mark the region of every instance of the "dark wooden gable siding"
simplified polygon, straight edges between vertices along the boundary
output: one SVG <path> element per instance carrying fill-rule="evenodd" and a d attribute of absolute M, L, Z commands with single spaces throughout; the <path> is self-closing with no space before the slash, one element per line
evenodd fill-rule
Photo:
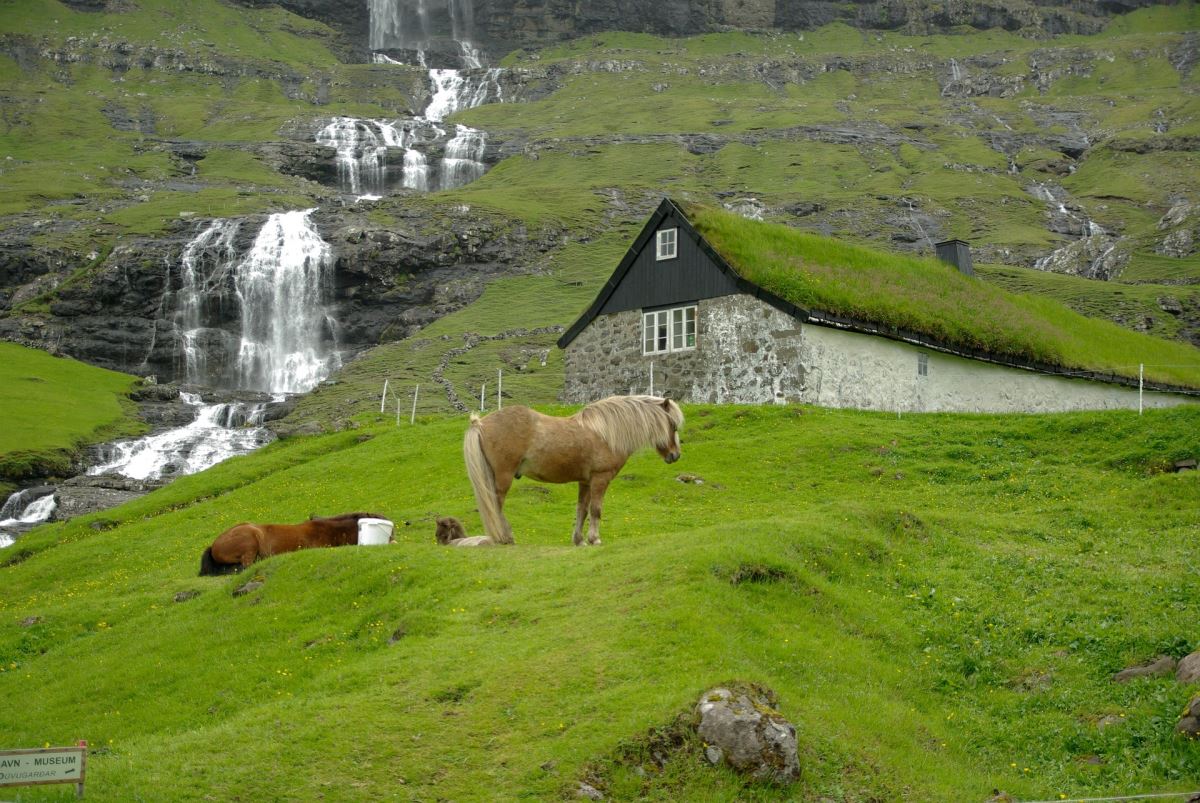
<path fill-rule="evenodd" d="M 681 220 L 678 212 L 672 208 L 660 221 L 635 257 L 626 274 L 601 308 L 598 314 L 606 314 L 635 309 L 653 308 L 685 303 L 738 293 L 736 279 L 720 269 L 707 252 L 702 248 L 694 229 Z M 658 261 L 656 257 L 656 231 L 673 228 L 677 230 L 677 256 L 673 259 Z"/>

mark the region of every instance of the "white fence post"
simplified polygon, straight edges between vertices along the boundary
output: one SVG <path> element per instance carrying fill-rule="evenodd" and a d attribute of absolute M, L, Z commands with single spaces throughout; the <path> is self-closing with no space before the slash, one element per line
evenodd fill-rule
<path fill-rule="evenodd" d="M 484 412 L 485 408 L 485 402 L 486 382 L 481 385 L 480 402 L 480 412 Z"/>
<path fill-rule="evenodd" d="M 419 383 L 415 387 L 412 406 L 412 410 L 410 418 L 410 424 L 415 424 L 415 414 L 419 392 Z"/>
<path fill-rule="evenodd" d="M 385 382 L 383 388 L 382 395 L 381 393 L 380 412 L 381 414 L 385 412 L 385 408 L 388 388 L 389 380 L 385 378 Z"/>
<path fill-rule="evenodd" d="M 1139 363 L 1139 417 L 1143 412 L 1143 387 L 1144 367 L 1144 363 Z"/>
<path fill-rule="evenodd" d="M 502 369 L 498 369 L 497 398 L 497 410 L 502 409 Z"/>

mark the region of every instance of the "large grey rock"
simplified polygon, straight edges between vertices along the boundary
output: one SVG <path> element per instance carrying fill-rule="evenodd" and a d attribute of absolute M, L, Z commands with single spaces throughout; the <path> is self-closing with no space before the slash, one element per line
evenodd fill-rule
<path fill-rule="evenodd" d="M 700 718 L 698 733 L 706 744 L 706 755 L 713 764 L 725 763 L 736 770 L 750 775 L 758 780 L 785 785 L 796 780 L 800 774 L 795 728 L 774 708 L 776 701 L 770 691 L 753 686 L 715 687 L 702 695 L 696 707 Z"/>
<path fill-rule="evenodd" d="M 1175 676 L 1177 681 L 1181 683 L 1187 684 L 1200 682 L 1200 651 L 1196 651 L 1186 656 L 1180 660 L 1177 666 Z"/>
<path fill-rule="evenodd" d="M 63 521 L 82 515 L 114 507 L 137 498 L 163 485 L 163 481 L 137 480 L 114 475 L 103 475 L 95 476 L 81 475 L 69 479 L 58 485 L 56 496 L 59 504 L 52 515 L 52 520 Z"/>

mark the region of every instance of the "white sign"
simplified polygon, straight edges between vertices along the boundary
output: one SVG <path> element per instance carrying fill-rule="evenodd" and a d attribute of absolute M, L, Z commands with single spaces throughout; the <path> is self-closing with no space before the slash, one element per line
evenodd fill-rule
<path fill-rule="evenodd" d="M 84 778 L 86 746 L 41 749 L 0 751 L 0 786 L 29 785 L 48 783 L 82 783 Z"/>

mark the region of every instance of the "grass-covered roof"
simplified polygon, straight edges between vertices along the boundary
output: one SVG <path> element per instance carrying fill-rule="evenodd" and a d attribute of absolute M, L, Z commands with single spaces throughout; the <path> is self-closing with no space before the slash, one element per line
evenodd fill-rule
<path fill-rule="evenodd" d="M 884 332 L 910 333 L 944 348 L 979 352 L 1016 363 L 1048 365 L 1060 369 L 1135 378 L 1144 363 L 1146 381 L 1200 389 L 1200 349 L 1138 333 L 1105 321 L 1085 317 L 1050 299 L 1010 292 L 960 272 L 937 259 L 901 255 L 858 246 L 781 225 L 755 221 L 707 206 L 685 204 L 681 206 L 696 229 L 739 276 L 801 309 L 870 323 Z"/>

